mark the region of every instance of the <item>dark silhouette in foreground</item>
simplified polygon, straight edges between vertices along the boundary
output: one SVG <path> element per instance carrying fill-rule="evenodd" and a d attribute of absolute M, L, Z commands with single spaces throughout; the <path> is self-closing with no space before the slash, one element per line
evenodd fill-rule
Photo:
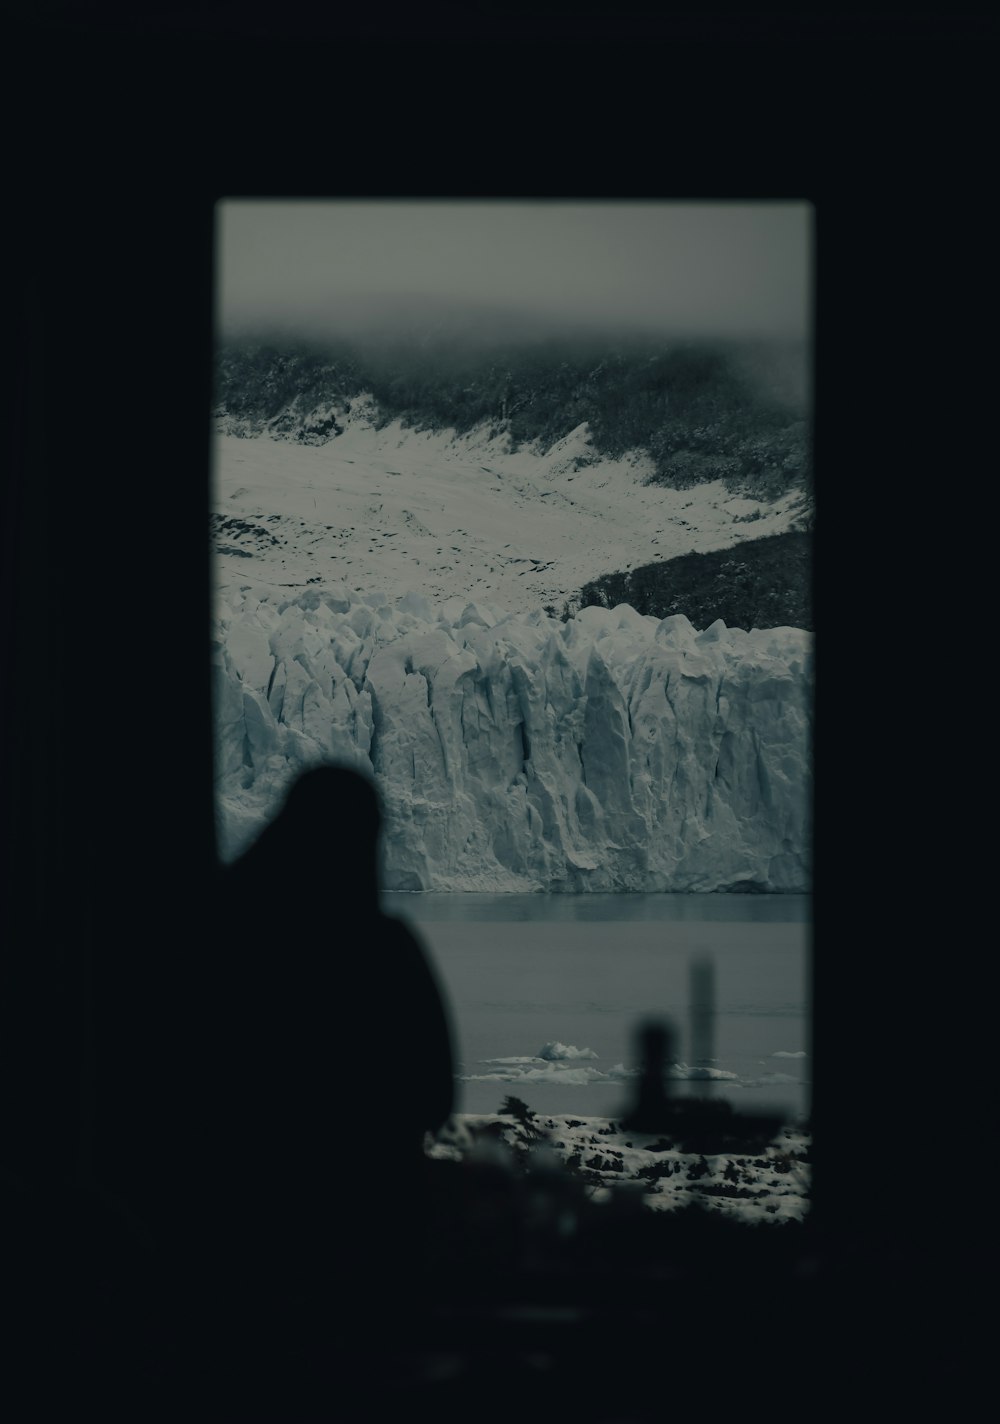
<path fill-rule="evenodd" d="M 440 992 L 420 943 L 402 923 L 379 913 L 377 878 L 378 804 L 374 787 L 352 770 L 321 766 L 304 774 L 292 787 L 279 814 L 242 858 L 221 875 L 200 1005 L 190 1181 L 180 1192 L 189 1256 L 210 1287 L 202 1302 L 204 1351 L 213 1349 L 220 1319 L 239 1341 L 240 1371 L 246 1370 L 247 1341 L 258 1338 L 269 1353 L 282 1331 L 301 1346 L 311 1331 L 327 1351 L 346 1335 L 355 1346 L 376 1335 L 384 1346 L 386 1317 L 411 1302 L 421 1286 L 425 1176 L 424 1135 L 441 1127 L 453 1108 L 451 1032 Z"/>
<path fill-rule="evenodd" d="M 404 926 L 379 912 L 376 875 L 379 814 L 374 789 L 354 773 L 324 767 L 296 782 L 279 816 L 238 863 L 219 874 L 206 930 L 184 954 L 186 1002 L 176 1001 L 172 1105 L 151 1136 L 163 1146 L 142 1184 L 125 1191 L 65 1190 L 39 1199 L 28 1181 L 8 1175 L 0 1188 L 24 1238 L 6 1285 L 21 1314 L 14 1346 L 30 1380 L 43 1379 L 52 1361 L 102 1418 L 289 1424 L 433 1417 L 436 1421 L 574 1418 L 582 1424 L 653 1424 L 669 1413 L 703 1411 L 706 1386 L 725 1413 L 790 1385 L 811 1387 L 825 1363 L 825 1343 L 850 1309 L 850 1365 L 840 1412 L 854 1406 L 857 1384 L 884 1369 L 881 1321 L 908 1308 L 896 1282 L 916 1280 L 913 1264 L 887 1253 L 894 1198 L 873 1202 L 871 1235 L 844 1239 L 807 1224 L 746 1225 L 720 1216 L 712 1195 L 673 1211 L 648 1211 L 634 1182 L 589 1197 L 587 1180 L 554 1164 L 533 1110 L 513 1097 L 503 1105 L 527 1149 L 512 1167 L 487 1150 L 463 1162 L 425 1156 L 424 1137 L 447 1121 L 454 1100 L 450 1034 L 441 996 L 419 943 Z M 672 1092 L 672 1030 L 652 1021 L 642 1031 L 642 1070 L 625 1121 L 630 1135 L 705 1154 L 763 1149 L 779 1121 L 730 1109 L 702 1080 L 700 1097 Z M 694 1067 L 712 1062 L 713 978 L 696 965 L 691 998 Z M 903 1320 L 908 1339 L 921 1323 L 916 1305 Z M 126 1147 L 136 1124 L 120 1116 Z M 892 1361 L 893 1387 L 907 1357 Z"/>

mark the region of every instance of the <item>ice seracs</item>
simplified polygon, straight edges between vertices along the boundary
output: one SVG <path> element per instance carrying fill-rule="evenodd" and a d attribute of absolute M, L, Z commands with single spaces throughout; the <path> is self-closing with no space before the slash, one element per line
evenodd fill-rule
<path fill-rule="evenodd" d="M 259 832 L 298 769 L 331 757 L 374 774 L 385 805 L 384 885 L 392 890 L 573 891 L 801 891 L 808 888 L 807 843 L 811 634 L 791 628 L 744 631 L 717 622 L 699 633 L 682 615 L 658 621 L 629 608 L 585 609 L 563 622 L 539 611 L 513 613 L 460 595 L 436 604 L 421 594 L 357 593 L 341 582 L 311 590 L 231 585 L 219 600 L 214 657 L 219 833 L 222 856 L 230 860 Z"/>

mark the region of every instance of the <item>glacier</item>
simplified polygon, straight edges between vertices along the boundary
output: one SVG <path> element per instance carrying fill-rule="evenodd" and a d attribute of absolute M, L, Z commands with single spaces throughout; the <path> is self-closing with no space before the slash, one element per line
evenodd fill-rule
<path fill-rule="evenodd" d="M 700 632 L 681 614 L 657 621 L 623 605 L 613 610 L 589 607 L 561 620 L 540 609 L 513 611 L 460 595 L 433 602 L 421 592 L 358 591 L 341 582 L 291 590 L 232 582 L 217 600 L 213 642 L 217 824 L 220 855 L 227 862 L 239 855 L 272 817 L 288 784 L 300 770 L 323 760 L 354 766 L 375 778 L 384 806 L 382 886 L 391 891 L 547 891 L 802 892 L 808 890 L 812 634 L 793 628 L 741 631 L 718 621 Z"/>

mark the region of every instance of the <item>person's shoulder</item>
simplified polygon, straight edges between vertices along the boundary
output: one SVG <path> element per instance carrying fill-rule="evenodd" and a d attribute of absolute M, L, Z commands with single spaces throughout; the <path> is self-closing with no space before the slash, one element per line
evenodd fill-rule
<path fill-rule="evenodd" d="M 405 921 L 393 916 L 386 915 L 379 912 L 378 919 L 381 929 L 386 940 L 398 945 L 413 950 L 420 951 L 421 947 L 419 938 L 412 927 Z"/>
<path fill-rule="evenodd" d="M 435 979 L 430 958 L 418 928 L 404 920 L 379 914 L 380 925 L 379 940 L 397 968 L 410 968 L 423 979 Z"/>

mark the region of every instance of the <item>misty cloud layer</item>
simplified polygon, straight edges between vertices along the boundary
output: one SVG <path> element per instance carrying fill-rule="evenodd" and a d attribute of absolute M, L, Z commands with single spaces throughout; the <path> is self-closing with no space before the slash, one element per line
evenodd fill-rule
<path fill-rule="evenodd" d="M 235 199 L 218 204 L 217 319 L 222 334 L 263 328 L 315 335 L 383 336 L 435 327 L 466 339 L 487 340 L 565 332 L 661 333 L 677 337 L 808 338 L 811 291 L 811 207 L 805 203 L 732 203 L 440 201 L 261 201 Z"/>

